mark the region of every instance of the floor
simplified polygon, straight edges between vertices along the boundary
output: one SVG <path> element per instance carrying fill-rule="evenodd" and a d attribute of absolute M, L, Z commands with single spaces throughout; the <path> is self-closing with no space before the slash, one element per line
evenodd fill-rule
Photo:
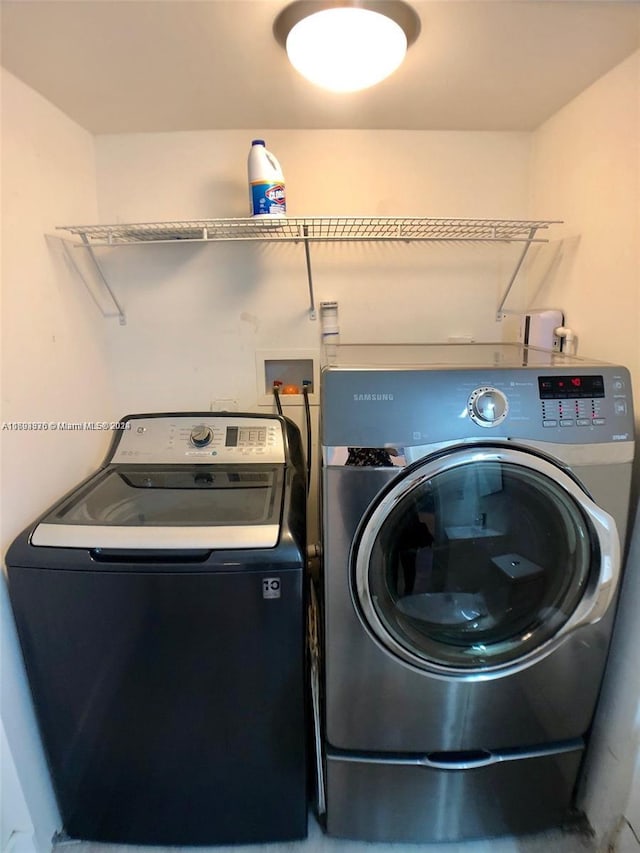
<path fill-rule="evenodd" d="M 433 844 L 398 844 L 345 841 L 325 836 L 314 817 L 310 817 L 308 838 L 303 841 L 257 845 L 241 845 L 195 848 L 200 853 L 295 853 L 385 853 L 390 850 L 394 853 L 472 853 L 595 853 L 595 847 L 591 839 L 583 833 L 556 830 L 519 838 L 508 838 L 459 843 Z M 62 842 L 55 846 L 54 853 L 152 853 L 180 853 L 190 853 L 194 848 L 137 847 L 132 845 L 116 845 L 81 842 Z"/>

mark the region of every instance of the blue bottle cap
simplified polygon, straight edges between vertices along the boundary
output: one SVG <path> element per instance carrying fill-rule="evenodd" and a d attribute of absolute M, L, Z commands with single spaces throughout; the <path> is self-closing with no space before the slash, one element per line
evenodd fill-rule
<path fill-rule="evenodd" d="M 265 146 L 265 141 L 262 139 L 255 139 L 253 140 L 252 141 L 252 145 L 260 145 Z"/>

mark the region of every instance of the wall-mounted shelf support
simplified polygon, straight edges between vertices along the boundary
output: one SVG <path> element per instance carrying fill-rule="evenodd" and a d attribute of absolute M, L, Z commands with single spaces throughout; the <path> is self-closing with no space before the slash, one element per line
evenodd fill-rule
<path fill-rule="evenodd" d="M 126 317 L 123 309 L 108 282 L 99 264 L 91 245 L 83 237 L 83 243 L 77 243 L 59 237 L 67 257 L 88 291 L 99 310 L 107 317 L 117 316 L 121 325 L 126 325 Z M 74 250 L 80 248 L 87 249 L 99 286 L 107 300 L 111 303 L 113 310 L 105 311 L 100 301 L 96 296 L 93 289 L 87 281 L 85 273 L 77 262 L 76 255 Z"/>
<path fill-rule="evenodd" d="M 200 220 L 152 223 L 76 226 L 60 226 L 61 230 L 80 236 L 82 243 L 78 245 L 87 250 L 115 306 L 121 323 L 125 322 L 124 313 L 106 281 L 95 257 L 94 248 L 155 243 L 244 241 L 304 243 L 310 303 L 309 318 L 315 321 L 316 313 L 309 246 L 311 242 L 395 241 L 412 242 L 452 242 L 523 243 L 523 248 L 498 308 L 497 319 L 503 319 L 505 302 L 521 268 L 531 243 L 549 242 L 544 238 L 537 237 L 537 232 L 559 223 L 558 219 L 538 221 L 417 218 L 395 217 L 323 217 L 311 218 L 275 217 L 271 219 L 257 218 Z"/>
<path fill-rule="evenodd" d="M 524 244 L 522 250 L 515 267 L 498 307 L 496 318 L 498 322 L 505 318 L 504 307 L 509 294 L 521 268 L 532 242 L 534 241 L 537 228 L 532 226 L 529 232 L 529 238 Z"/>
<path fill-rule="evenodd" d="M 310 299 L 309 316 L 310 320 L 314 320 L 317 318 L 315 304 L 311 263 L 310 255 L 308 226 L 304 225 L 303 229 L 306 265 L 309 291 L 309 301 Z"/>

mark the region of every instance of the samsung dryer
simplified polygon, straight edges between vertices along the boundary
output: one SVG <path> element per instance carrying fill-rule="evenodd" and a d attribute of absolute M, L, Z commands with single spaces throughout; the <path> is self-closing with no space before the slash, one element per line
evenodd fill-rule
<path fill-rule="evenodd" d="M 261 842 L 305 837 L 307 824 L 305 705 L 305 472 L 298 429 L 288 419 L 269 415 L 208 413 L 132 415 L 125 418 L 103 466 L 25 530 L 7 553 L 9 591 L 41 733 L 66 834 L 71 838 L 117 843 L 174 845 Z"/>
<path fill-rule="evenodd" d="M 628 513 L 634 430 L 630 378 L 626 369 L 509 344 L 405 347 L 340 347 L 336 362 L 322 374 L 325 684 L 327 823 L 329 834 L 378 841 L 438 841 L 532 831 L 562 822 L 568 815 L 606 663 Z"/>

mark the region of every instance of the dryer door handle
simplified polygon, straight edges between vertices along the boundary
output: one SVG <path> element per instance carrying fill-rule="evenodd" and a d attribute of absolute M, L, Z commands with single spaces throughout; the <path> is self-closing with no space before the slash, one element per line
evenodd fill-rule
<path fill-rule="evenodd" d="M 598 622 L 605 614 L 614 600 L 618 586 L 621 568 L 621 555 L 620 542 L 615 519 L 591 501 L 582 501 L 582 508 L 588 515 L 595 530 L 600 552 L 600 573 L 594 589 L 585 595 L 574 614 L 559 633 L 562 635 L 571 632 L 584 625 Z"/>

